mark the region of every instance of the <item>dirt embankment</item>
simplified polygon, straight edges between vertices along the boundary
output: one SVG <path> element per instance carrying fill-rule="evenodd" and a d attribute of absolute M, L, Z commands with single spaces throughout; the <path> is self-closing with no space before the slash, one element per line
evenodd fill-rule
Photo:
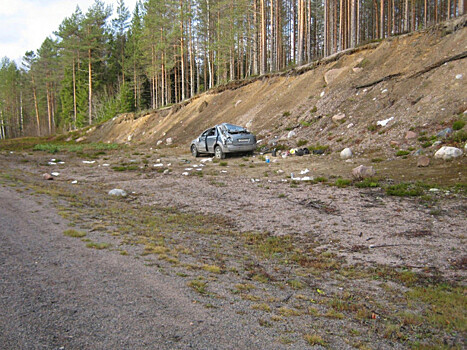
<path fill-rule="evenodd" d="M 246 126 L 258 135 L 258 139 L 263 139 L 263 144 L 276 139 L 293 148 L 299 140 L 305 140 L 308 145 L 328 145 L 331 151 L 339 151 L 348 146 L 361 153 L 390 155 L 394 153 L 393 148 L 415 150 L 422 147 L 416 136 L 428 137 L 451 125 L 454 120 L 467 109 L 466 82 L 467 16 L 455 20 L 425 31 L 393 38 L 342 53 L 291 71 L 254 78 L 248 81 L 234 82 L 167 109 L 136 116 L 132 114 L 118 116 L 87 135 L 88 139 L 109 142 L 136 142 L 154 146 L 171 138 L 174 144 L 186 145 L 204 129 L 216 123 L 229 122 Z M 376 122 L 392 118 L 384 127 L 378 126 Z M 406 137 L 409 130 L 416 134 L 410 138 Z M 287 135 L 292 129 L 295 135 L 288 139 Z M 333 121 L 332 117 L 340 113 L 341 117 Z"/>

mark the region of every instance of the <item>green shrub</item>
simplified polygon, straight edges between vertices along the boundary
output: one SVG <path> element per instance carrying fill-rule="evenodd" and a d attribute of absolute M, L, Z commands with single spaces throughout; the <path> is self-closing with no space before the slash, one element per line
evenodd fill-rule
<path fill-rule="evenodd" d="M 401 197 L 410 196 L 421 196 L 424 192 L 421 186 L 418 186 L 414 184 L 404 183 L 399 183 L 401 184 L 392 185 L 387 187 L 386 189 L 386 193 L 391 196 L 397 196 Z"/>
<path fill-rule="evenodd" d="M 411 151 L 404 150 L 400 150 L 396 152 L 396 156 L 405 156 L 411 153 L 409 152 Z"/>
<path fill-rule="evenodd" d="M 454 130 L 461 130 L 465 125 L 465 121 L 463 120 L 458 120 L 453 123 L 452 128 Z"/>
<path fill-rule="evenodd" d="M 297 147 L 300 147 L 305 145 L 309 142 L 306 140 L 301 139 L 301 141 L 300 139 L 297 143 Z"/>

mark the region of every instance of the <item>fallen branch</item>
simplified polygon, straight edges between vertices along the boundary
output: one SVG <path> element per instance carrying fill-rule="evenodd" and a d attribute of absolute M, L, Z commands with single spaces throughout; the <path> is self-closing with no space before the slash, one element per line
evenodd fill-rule
<path fill-rule="evenodd" d="M 392 74 L 382 78 L 370 83 L 365 84 L 355 87 L 356 89 L 360 89 L 370 87 L 378 84 L 384 81 L 390 80 L 398 77 L 402 75 L 402 73 L 395 73 L 397 74 Z"/>
<path fill-rule="evenodd" d="M 414 78 L 422 75 L 428 72 L 441 66 L 446 63 L 466 58 L 467 56 L 467 51 L 463 51 L 465 52 L 444 59 L 433 64 L 415 73 L 408 77 L 409 78 Z"/>
<path fill-rule="evenodd" d="M 418 246 L 421 244 L 383 244 L 381 245 L 370 245 L 369 248 L 371 249 L 378 248 L 389 247 L 406 246 Z"/>

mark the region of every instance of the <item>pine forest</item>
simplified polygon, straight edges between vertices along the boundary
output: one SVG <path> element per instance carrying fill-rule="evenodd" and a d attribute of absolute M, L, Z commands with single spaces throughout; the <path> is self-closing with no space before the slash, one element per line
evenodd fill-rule
<path fill-rule="evenodd" d="M 422 29 L 464 13 L 464 0 L 147 0 L 138 2 L 131 15 L 123 0 L 114 9 L 100 0 L 96 0 L 92 6 L 84 12 L 79 7 L 65 19 L 51 36 L 46 38 L 38 50 L 25 52 L 21 64 L 5 57 L 0 60 L 0 139 L 24 136 L 41 136 L 72 130 L 109 119 L 120 113 L 156 109 L 179 103 L 212 88 L 232 81 L 289 69 L 374 41 Z"/>

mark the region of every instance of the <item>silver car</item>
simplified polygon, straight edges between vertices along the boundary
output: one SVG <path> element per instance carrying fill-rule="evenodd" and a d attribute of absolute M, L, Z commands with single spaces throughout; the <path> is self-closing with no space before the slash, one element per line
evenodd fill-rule
<path fill-rule="evenodd" d="M 243 127 L 225 123 L 212 127 L 206 130 L 196 139 L 192 141 L 190 148 L 193 156 L 197 157 L 201 154 L 214 154 L 216 158 L 223 159 L 226 153 L 248 153 L 252 154 L 256 147 L 256 136 L 251 133 Z"/>

